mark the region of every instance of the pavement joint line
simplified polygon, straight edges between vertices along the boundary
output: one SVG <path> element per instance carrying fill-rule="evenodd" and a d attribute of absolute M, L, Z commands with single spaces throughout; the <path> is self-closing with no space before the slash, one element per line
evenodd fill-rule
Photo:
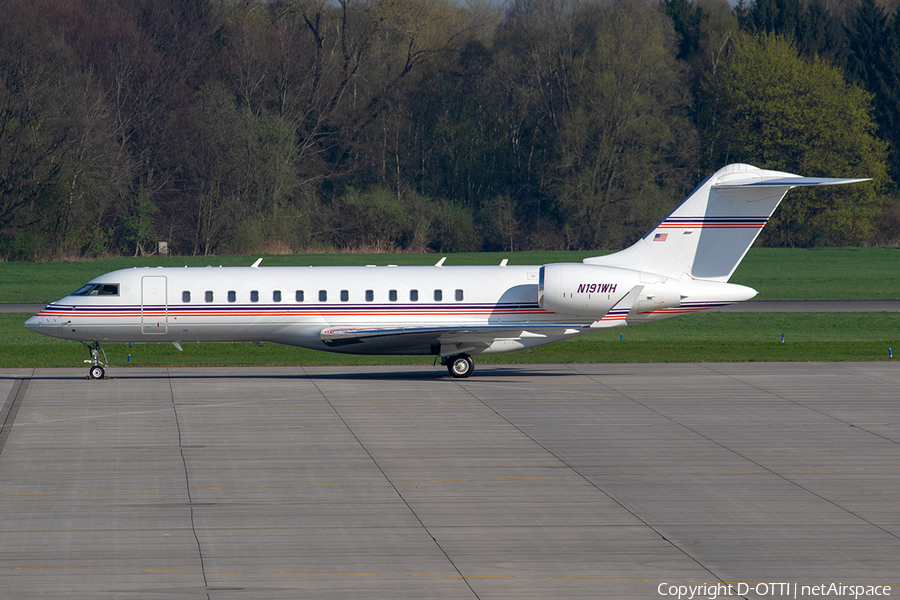
<path fill-rule="evenodd" d="M 434 545 L 443 555 L 450 565 L 459 575 L 474 597 L 479 600 L 481 598 L 449 554 L 410 503 L 404 496 L 368 447 L 363 442 L 339 410 L 337 405 L 332 401 L 315 380 L 304 368 L 304 373 L 324 400 L 331 408 L 346 430 L 356 441 L 359 446 L 366 454 L 374 465 L 381 473 L 384 478 L 393 489 L 398 498 L 417 522 L 419 526 L 431 540 Z"/>
<path fill-rule="evenodd" d="M 637 403 L 681 426 L 712 443 L 759 467 L 764 469 L 788 483 L 850 515 L 864 523 L 896 539 L 900 539 L 900 534 L 894 532 L 866 517 L 859 511 L 855 511 L 790 478 L 772 468 L 767 467 L 758 460 L 749 458 L 738 451 L 699 431 L 642 403 Z M 740 384 L 751 387 L 765 393 L 771 393 L 777 398 L 800 408 L 811 411 L 838 424 L 858 430 L 896 445 L 900 443 L 889 437 L 850 423 L 821 409 L 810 406 L 801 401 L 769 391 L 754 382 L 743 380 L 733 374 L 723 374 L 711 364 L 705 364 L 708 370 Z M 860 375 L 849 367 L 838 367 L 843 371 L 847 371 L 856 376 Z M 834 374 L 838 376 L 837 367 Z M 897 384 L 891 383 L 895 388 Z"/>
<path fill-rule="evenodd" d="M 751 470 L 749 471 L 735 471 L 713 472 L 696 472 L 695 475 L 714 475 L 737 474 L 759 474 L 766 473 L 769 471 L 761 470 Z"/>
<path fill-rule="evenodd" d="M 277 574 L 296 575 L 317 575 L 340 576 L 374 576 L 376 573 L 362 573 L 340 572 L 302 572 L 282 571 L 277 572 Z"/>
<path fill-rule="evenodd" d="M 218 490 L 241 489 L 258 489 L 267 488 L 268 486 L 261 485 L 259 486 L 242 486 L 220 487 L 213 487 L 199 488 L 195 487 L 190 489 L 190 491 L 211 490 Z"/>
<path fill-rule="evenodd" d="M 557 479 L 567 479 L 572 476 L 567 475 L 565 476 L 545 476 L 523 477 L 499 478 L 495 481 L 506 481 L 529 480 L 534 480 Z"/>
<path fill-rule="evenodd" d="M 104 494 L 127 493 L 157 492 L 160 490 L 158 489 L 144 489 L 142 490 L 119 490 L 97 491 L 86 491 L 80 492 L 83 494 Z"/>
<path fill-rule="evenodd" d="M 241 574 L 246 572 L 244 571 L 213 571 L 191 570 L 158 569 L 145 569 L 144 572 L 154 572 L 177 573 L 208 573 L 231 574 Z"/>
<path fill-rule="evenodd" d="M 645 474 L 621 474 L 599 475 L 594 476 L 598 478 L 619 477 L 634 477 L 657 476 L 663 476 L 667 474 L 661 473 L 647 473 Z"/>
<path fill-rule="evenodd" d="M 654 523 L 647 520 L 609 492 L 601 487 L 588 476 L 584 475 L 575 468 L 570 467 L 573 471 L 583 478 L 586 482 L 619 506 L 644 526 L 651 530 L 663 541 L 673 548 L 677 550 L 684 556 L 713 577 L 718 577 L 714 572 L 695 555 L 683 547 L 673 538 L 664 534 L 664 528 L 663 524 Z M 572 370 L 598 385 L 606 388 L 612 396 L 616 396 L 653 412 L 659 416 L 688 430 L 693 431 L 667 415 L 646 405 L 642 402 L 623 392 L 611 384 L 600 380 L 595 375 L 582 373 L 573 366 L 569 366 Z M 568 466 L 561 458 L 559 460 Z"/>
<path fill-rule="evenodd" d="M 305 484 L 293 484 L 292 488 L 293 487 L 307 487 L 330 486 L 342 486 L 365 485 L 369 485 L 370 482 L 359 482 L 357 483 L 327 483 Z"/>
<path fill-rule="evenodd" d="M 203 584 L 208 588 L 209 584 L 207 576 L 202 544 L 198 534 L 194 514 L 194 504 L 191 495 L 190 474 L 187 461 L 185 457 L 185 452 L 183 434 L 179 418 L 179 407 L 173 385 L 170 369 L 166 366 L 165 371 L 171 403 L 171 407 L 177 433 L 178 447 L 181 459 L 184 476 L 184 484 L 190 511 L 190 529 L 195 541 L 202 575 Z"/>
<path fill-rule="evenodd" d="M 844 471 L 857 471 L 866 470 L 863 468 L 830 468 L 828 469 L 805 469 L 793 470 L 792 472 L 798 473 L 805 472 L 821 472 Z"/>
<path fill-rule="evenodd" d="M 554 580 L 575 580 L 598 581 L 624 581 L 645 582 L 650 580 L 645 579 L 629 578 L 611 578 L 589 577 L 547 577 L 547 579 Z"/>
<path fill-rule="evenodd" d="M 428 483 L 458 482 L 468 482 L 472 480 L 466 479 L 456 479 L 452 480 L 421 480 L 399 481 L 395 483 L 402 484 Z"/>
<path fill-rule="evenodd" d="M 53 567 L 14 567 L 14 570 L 33 570 L 48 571 L 46 570 L 55 571 L 112 571 L 112 569 L 102 568 L 75 568 Z"/>
<path fill-rule="evenodd" d="M 30 376 L 17 378 L 16 379 L 5 403 L 0 411 L 0 453 L 2 453 L 6 442 L 10 434 L 20 406 L 24 399 L 30 381 L 34 374 L 33 368 Z"/>

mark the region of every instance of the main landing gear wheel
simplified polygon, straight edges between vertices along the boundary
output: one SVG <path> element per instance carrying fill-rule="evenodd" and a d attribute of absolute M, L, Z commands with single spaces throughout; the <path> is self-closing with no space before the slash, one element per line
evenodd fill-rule
<path fill-rule="evenodd" d="M 471 357 L 465 354 L 450 357 L 447 362 L 448 371 L 451 376 L 455 378 L 466 378 L 470 376 L 474 370 L 474 362 Z"/>

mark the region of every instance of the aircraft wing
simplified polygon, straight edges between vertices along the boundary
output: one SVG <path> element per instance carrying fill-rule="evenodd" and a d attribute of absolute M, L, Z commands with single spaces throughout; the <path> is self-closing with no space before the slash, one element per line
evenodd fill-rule
<path fill-rule="evenodd" d="M 442 356 L 449 356 L 465 352 L 479 353 L 497 342 L 520 342 L 524 347 L 540 345 L 545 337 L 547 342 L 586 331 L 584 324 L 563 325 L 557 324 L 550 326 L 532 323 L 505 323 L 496 325 L 465 327 L 403 327 L 365 328 L 343 327 L 322 329 L 319 336 L 325 345 L 338 350 L 343 346 L 353 346 L 352 353 L 378 353 L 387 352 L 417 354 L 434 354 Z"/>

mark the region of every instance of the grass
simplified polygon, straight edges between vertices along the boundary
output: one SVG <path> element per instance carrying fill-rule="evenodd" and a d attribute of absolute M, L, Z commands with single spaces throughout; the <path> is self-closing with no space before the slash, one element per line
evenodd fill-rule
<path fill-rule="evenodd" d="M 900 299 L 900 248 L 851 248 L 789 249 L 755 248 L 750 250 L 730 281 L 752 287 L 760 292 L 758 299 L 763 300 L 885 300 Z"/>
<path fill-rule="evenodd" d="M 890 347 L 900 349 L 900 313 L 821 313 L 817 314 L 757 313 L 698 313 L 642 326 L 603 331 L 573 340 L 534 349 L 530 354 L 520 352 L 476 358 L 479 363 L 669 362 L 888 360 Z M 751 249 L 731 280 L 758 289 L 760 300 L 815 300 L 900 299 L 900 248 L 834 248 L 830 249 Z M 129 353 L 132 365 L 224 365 L 297 365 L 432 364 L 434 357 L 340 355 L 269 344 L 185 344 L 183 354 L 169 344 L 106 344 L 106 350 L 112 365 L 126 365 Z M 105 258 L 86 262 L 0 263 L 0 302 L 42 303 L 57 300 L 99 274 L 117 269 L 138 266 L 163 266 L 250 265 L 256 257 Z M 88 353 L 79 343 L 54 339 L 25 330 L 22 326 L 29 314 L 0 314 L 0 367 L 47 367 L 78 366 Z M 433 265 L 440 256 L 428 254 L 368 255 L 317 254 L 264 257 L 264 266 L 393 264 L 404 265 Z M 487 253 L 448 254 L 447 265 L 496 264 L 508 257 L 510 264 L 541 264 L 549 262 L 577 262 L 596 252 L 527 252 L 499 254 Z"/>
<path fill-rule="evenodd" d="M 572 340 L 537 348 L 530 354 L 521 352 L 476 357 L 479 364 L 540 363 L 714 362 L 753 361 L 850 361 L 889 360 L 889 348 L 900 348 L 900 313 L 697 313 L 637 327 L 602 331 Z M 226 343 L 212 344 L 185 344 L 183 353 L 170 344 L 118 344 L 104 345 L 111 364 L 122 366 L 128 364 L 128 354 L 133 366 L 178 366 L 432 364 L 434 357 L 398 356 L 360 356 L 335 354 L 269 344 L 258 347 L 251 344 Z M 22 325 L 28 314 L 0 314 L 0 367 L 53 367 L 78 366 L 88 353 L 78 342 L 59 340 L 25 330 Z"/>

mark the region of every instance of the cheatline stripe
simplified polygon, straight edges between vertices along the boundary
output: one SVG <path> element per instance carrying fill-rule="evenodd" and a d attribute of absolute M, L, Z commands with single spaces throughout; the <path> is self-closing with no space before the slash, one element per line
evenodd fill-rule
<path fill-rule="evenodd" d="M 41 311 L 65 313 L 74 312 L 102 312 L 106 313 L 117 312 L 169 312 L 182 311 L 195 312 L 274 311 L 278 312 L 295 311 L 344 310 L 390 311 L 403 310 L 440 310 L 445 311 L 468 310 L 540 310 L 538 303 L 504 303 L 498 304 L 486 303 L 478 304 L 472 303 L 418 304 L 399 303 L 389 304 L 312 303 L 306 304 L 223 304 L 195 305 L 178 303 L 166 305 L 139 305 L 95 305 L 49 305 Z"/>
<path fill-rule="evenodd" d="M 262 305 L 258 307 L 242 305 L 230 306 L 208 306 L 188 307 L 184 306 L 156 307 L 145 307 L 142 311 L 139 306 L 116 307 L 49 307 L 39 312 L 38 316 L 55 317 L 82 317 L 86 318 L 131 317 L 247 317 L 274 316 L 431 316 L 521 315 L 548 314 L 537 305 L 512 304 L 508 305 L 447 305 L 441 306 L 383 305 L 370 306 L 364 305 L 312 305 L 308 306 L 294 305 L 279 307 Z"/>
<path fill-rule="evenodd" d="M 657 226 L 658 229 L 707 228 L 761 228 L 768 222 L 768 217 L 669 217 Z"/>
<path fill-rule="evenodd" d="M 233 307 L 218 306 L 165 309 L 161 307 L 145 308 L 142 312 L 139 306 L 111 307 L 49 307 L 39 312 L 37 316 L 98 318 L 118 317 L 122 318 L 131 317 L 158 318 L 173 317 L 207 317 L 326 316 L 330 317 L 341 316 L 447 316 L 522 315 L 552 314 L 535 305 L 517 304 L 513 305 L 455 305 L 413 308 L 409 305 L 354 306 L 338 305 L 314 306 L 291 305 L 277 308 L 263 305 L 258 307 L 237 305 Z M 675 314 L 692 312 L 725 306 L 732 302 L 697 302 L 693 303 L 682 303 L 680 307 L 658 309 L 640 313 Z M 599 320 L 604 321 L 625 320 L 631 309 L 613 309 Z"/>

